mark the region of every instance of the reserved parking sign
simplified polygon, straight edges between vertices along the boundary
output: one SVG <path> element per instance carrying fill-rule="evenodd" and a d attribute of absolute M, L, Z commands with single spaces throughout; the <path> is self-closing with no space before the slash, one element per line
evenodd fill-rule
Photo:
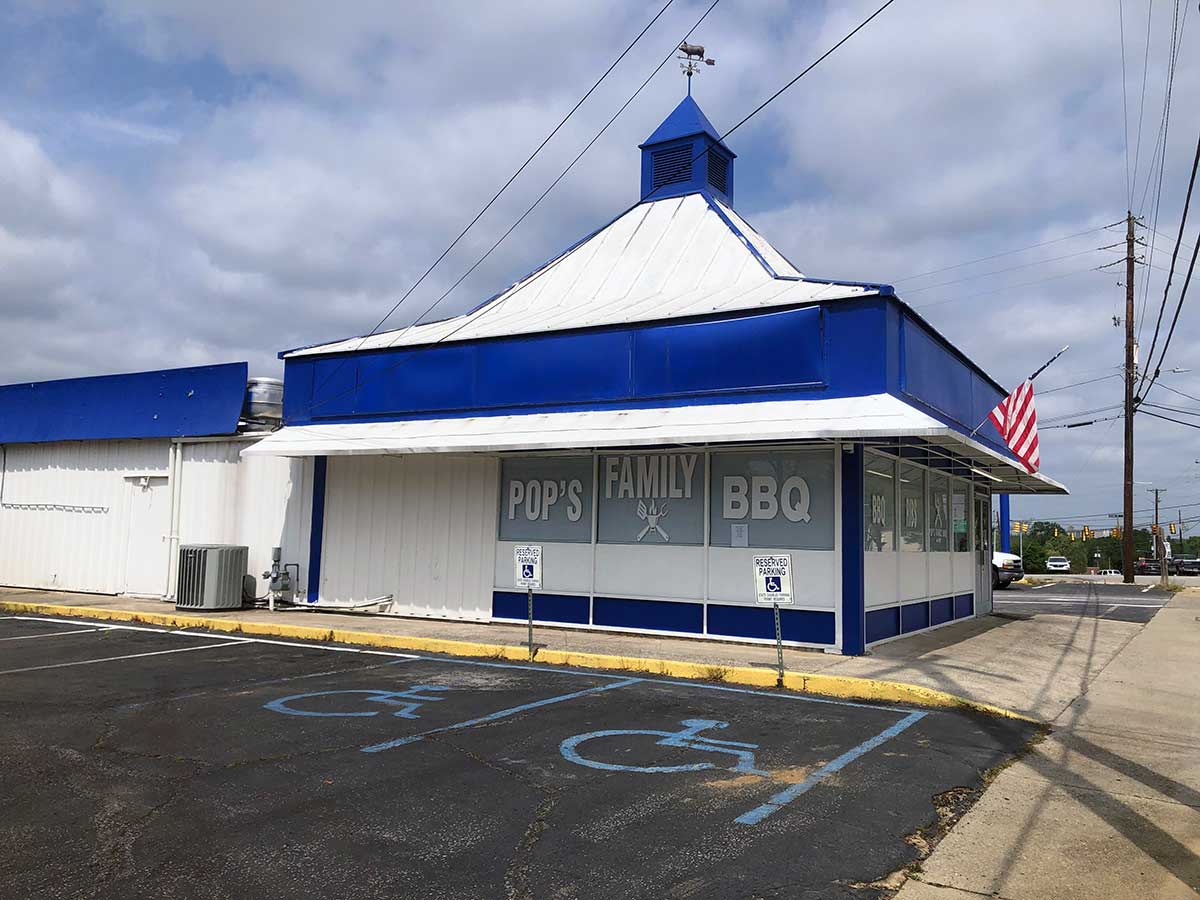
<path fill-rule="evenodd" d="M 756 598 L 757 604 L 768 605 L 791 605 L 793 601 L 790 554 L 773 554 L 753 557 Z"/>
<path fill-rule="evenodd" d="M 542 584 L 542 547 L 538 545 L 516 545 L 514 549 L 514 573 L 515 583 L 517 587 L 528 589 L 540 589 Z"/>

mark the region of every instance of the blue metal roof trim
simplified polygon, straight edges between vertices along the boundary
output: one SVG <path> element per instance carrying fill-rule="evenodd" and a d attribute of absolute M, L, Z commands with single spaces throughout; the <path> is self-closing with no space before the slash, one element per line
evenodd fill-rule
<path fill-rule="evenodd" d="M 214 365 L 0 386 L 0 444 L 38 443 L 60 441 L 213 436 L 236 433 L 244 402 L 248 371 L 246 361 Z"/>
<path fill-rule="evenodd" d="M 736 159 L 736 154 L 725 145 L 720 135 L 691 96 L 686 96 L 643 144 L 638 145 L 640 150 L 652 145 L 704 133 Z"/>

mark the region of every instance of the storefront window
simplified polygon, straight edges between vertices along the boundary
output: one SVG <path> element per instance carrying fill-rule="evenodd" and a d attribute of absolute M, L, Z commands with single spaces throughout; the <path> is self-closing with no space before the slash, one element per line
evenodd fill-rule
<path fill-rule="evenodd" d="M 949 486 L 947 476 L 933 472 L 928 474 L 929 492 L 929 551 L 934 552 L 947 552 L 950 548 L 950 531 Z"/>
<path fill-rule="evenodd" d="M 534 541 L 586 543 L 591 541 L 593 464 L 591 456 L 579 457 L 542 457 L 506 458 L 502 460 L 499 537 L 505 541 Z"/>
<path fill-rule="evenodd" d="M 900 550 L 913 551 L 923 552 L 925 548 L 925 469 L 909 463 L 901 463 L 899 467 L 900 502 Z"/>
<path fill-rule="evenodd" d="M 602 543 L 702 545 L 704 540 L 704 455 L 693 453 L 616 454 L 599 456 L 598 542 Z"/>
<path fill-rule="evenodd" d="M 895 549 L 895 461 L 868 453 L 865 463 L 864 490 L 864 549 L 869 552 L 891 551 Z"/>
<path fill-rule="evenodd" d="M 710 546 L 822 550 L 832 550 L 834 546 L 834 462 L 832 450 L 790 451 L 715 453 L 711 456 Z"/>
<path fill-rule="evenodd" d="M 970 552 L 969 525 L 969 516 L 967 500 L 967 487 L 955 482 L 952 493 L 952 511 L 953 545 L 955 552 Z"/>

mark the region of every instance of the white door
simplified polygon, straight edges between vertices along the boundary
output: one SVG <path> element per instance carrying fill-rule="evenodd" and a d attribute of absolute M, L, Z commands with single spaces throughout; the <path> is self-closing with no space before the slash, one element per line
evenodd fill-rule
<path fill-rule="evenodd" d="M 162 597 L 166 590 L 168 553 L 169 507 L 168 479 L 164 476 L 133 476 L 127 478 L 130 493 L 124 593 L 141 596 Z"/>

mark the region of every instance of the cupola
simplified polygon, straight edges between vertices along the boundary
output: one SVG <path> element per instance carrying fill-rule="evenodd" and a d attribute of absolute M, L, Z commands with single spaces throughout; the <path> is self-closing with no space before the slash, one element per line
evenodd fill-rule
<path fill-rule="evenodd" d="M 690 95 L 683 100 L 640 147 L 642 154 L 641 177 L 641 200 L 655 200 L 707 190 L 732 205 L 735 155 L 721 140 L 719 134 Z"/>

